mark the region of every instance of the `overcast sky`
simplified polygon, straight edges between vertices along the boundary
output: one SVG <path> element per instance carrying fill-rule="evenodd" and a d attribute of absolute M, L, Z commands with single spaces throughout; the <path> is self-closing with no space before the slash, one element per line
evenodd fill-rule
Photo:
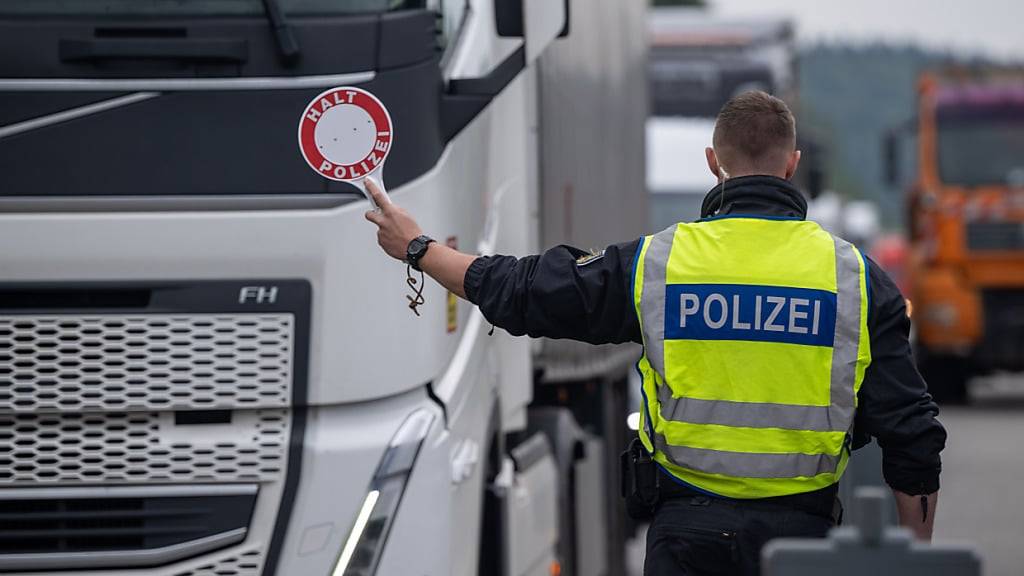
<path fill-rule="evenodd" d="M 949 48 L 959 51 L 983 54 L 1003 59 L 1024 60 L 1024 1 L 1018 0 L 709 0 L 716 13 L 727 16 L 782 15 L 795 18 L 799 37 L 803 41 L 831 40 L 884 40 L 894 42 L 911 41 L 931 47 Z"/>

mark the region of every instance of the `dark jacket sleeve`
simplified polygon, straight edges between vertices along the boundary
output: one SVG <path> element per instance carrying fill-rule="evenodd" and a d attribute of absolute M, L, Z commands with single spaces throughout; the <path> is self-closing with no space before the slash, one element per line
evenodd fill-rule
<path fill-rule="evenodd" d="M 629 342 L 641 342 L 640 330 L 632 299 L 632 274 L 635 255 L 639 245 L 638 241 L 610 246 L 601 255 L 587 258 L 588 253 L 569 246 L 557 246 L 542 254 L 518 258 L 507 256 L 482 257 L 475 260 L 467 271 L 464 282 L 467 299 L 478 306 L 488 321 L 514 335 L 571 339 L 596 344 Z"/>
<path fill-rule="evenodd" d="M 883 473 L 886 483 L 896 490 L 913 495 L 930 493 L 938 490 L 941 467 L 940 453 L 945 444 L 946 431 L 937 419 L 938 408 L 927 391 L 926 384 L 916 368 L 909 343 L 910 320 L 907 316 L 905 300 L 893 282 L 878 265 L 868 259 L 870 300 L 869 323 L 872 359 L 858 395 L 859 401 L 855 424 L 856 434 L 862 437 L 866 434 L 877 439 L 883 454 Z"/>

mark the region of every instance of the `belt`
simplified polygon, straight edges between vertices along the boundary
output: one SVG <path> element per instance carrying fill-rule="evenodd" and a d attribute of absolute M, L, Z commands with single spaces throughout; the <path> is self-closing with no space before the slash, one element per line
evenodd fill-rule
<path fill-rule="evenodd" d="M 711 494 L 681 483 L 661 470 L 659 481 L 659 492 L 662 500 L 668 499 L 694 497 L 700 496 L 709 498 L 714 501 L 728 503 L 736 506 L 763 507 L 780 507 L 794 509 L 832 519 L 838 523 L 836 506 L 838 491 L 838 483 L 815 491 L 791 495 L 751 499 L 737 499 Z"/>

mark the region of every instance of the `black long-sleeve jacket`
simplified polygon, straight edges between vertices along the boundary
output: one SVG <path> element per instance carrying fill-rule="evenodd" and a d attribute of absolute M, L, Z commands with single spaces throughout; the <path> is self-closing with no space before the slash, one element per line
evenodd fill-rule
<path fill-rule="evenodd" d="M 571 339 L 597 344 L 630 342 L 643 343 L 632 297 L 632 273 L 639 240 L 607 247 L 601 255 L 595 257 L 571 246 L 557 246 L 542 254 L 522 258 L 496 256 L 478 258 L 465 273 L 466 298 L 478 306 L 488 321 L 514 335 Z M 872 358 L 860 390 L 855 421 L 854 448 L 867 444 L 868 436 L 876 438 L 883 451 L 883 475 L 889 486 L 912 495 L 936 492 L 941 468 L 940 454 L 947 434 L 936 418 L 938 410 L 914 364 L 908 337 L 910 325 L 903 296 L 888 275 L 869 258 L 869 328 Z M 806 217 L 806 202 L 802 195 L 785 180 L 766 176 L 750 176 L 729 180 L 724 203 L 720 186 L 710 192 L 703 203 L 705 213 Z"/>

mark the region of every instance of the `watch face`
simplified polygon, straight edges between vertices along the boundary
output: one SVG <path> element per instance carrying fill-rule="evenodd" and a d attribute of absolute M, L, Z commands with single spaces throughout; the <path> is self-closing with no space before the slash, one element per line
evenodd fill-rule
<path fill-rule="evenodd" d="M 423 240 L 422 242 L 419 238 L 415 238 L 410 244 L 408 250 L 409 254 L 418 254 L 423 249 L 424 245 Z"/>

